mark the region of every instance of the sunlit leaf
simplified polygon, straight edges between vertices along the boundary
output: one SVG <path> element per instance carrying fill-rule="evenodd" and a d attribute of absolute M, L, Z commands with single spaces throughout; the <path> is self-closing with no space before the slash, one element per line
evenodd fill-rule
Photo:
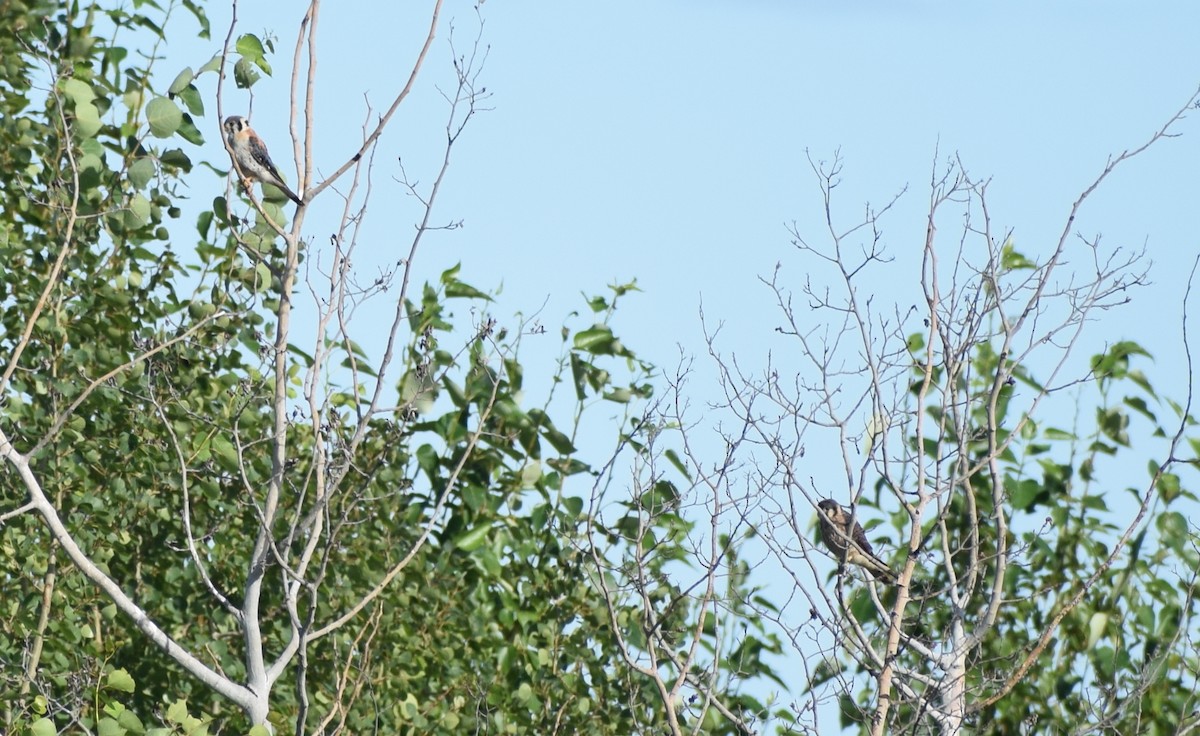
<path fill-rule="evenodd" d="M 183 122 L 183 113 L 173 101 L 165 97 L 156 97 L 149 102 L 146 109 L 147 121 L 149 125 L 151 134 L 159 138 L 168 138 L 174 135 Z"/>

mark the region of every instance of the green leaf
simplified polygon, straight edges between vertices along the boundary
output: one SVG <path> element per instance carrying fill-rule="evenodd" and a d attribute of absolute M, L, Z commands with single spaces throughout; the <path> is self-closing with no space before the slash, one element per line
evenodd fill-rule
<path fill-rule="evenodd" d="M 591 365 L 584 361 L 573 352 L 570 356 L 570 366 L 573 380 L 573 384 L 576 390 L 576 397 L 579 401 L 583 401 L 587 396 L 586 390 L 588 382 L 588 375 Z"/>
<path fill-rule="evenodd" d="M 261 69 L 268 75 L 272 75 L 272 69 L 267 59 L 267 51 L 257 37 L 248 34 L 243 36 L 238 40 L 237 45 L 239 53 L 243 54 L 245 59 L 254 63 L 254 65 Z M 268 46 L 271 44 L 268 39 Z"/>
<path fill-rule="evenodd" d="M 1163 512 L 1157 517 L 1156 526 L 1165 545 L 1177 551 L 1187 544 L 1189 539 L 1188 530 L 1188 524 L 1186 519 L 1180 512 Z"/>
<path fill-rule="evenodd" d="M 200 91 L 194 85 L 190 85 L 179 92 L 176 96 L 184 105 L 189 113 L 195 116 L 203 116 L 205 110 L 203 97 Z"/>
<path fill-rule="evenodd" d="M 1097 412 L 1097 423 L 1103 435 L 1119 445 L 1128 447 L 1130 442 L 1127 431 L 1129 424 L 1129 418 L 1126 413 L 1118 409 L 1107 409 L 1099 408 Z"/>
<path fill-rule="evenodd" d="M 122 100 L 126 107 L 132 112 L 140 111 L 144 105 L 146 91 L 140 88 L 136 88 L 125 92 L 122 96 Z"/>
<path fill-rule="evenodd" d="M 527 463 L 520 473 L 520 480 L 521 488 L 526 489 L 536 488 L 543 475 L 541 464 L 536 459 Z"/>
<path fill-rule="evenodd" d="M 152 135 L 159 138 L 168 138 L 174 135 L 183 122 L 183 114 L 175 102 L 168 98 L 159 96 L 151 100 L 146 109 L 146 117 Z"/>
<path fill-rule="evenodd" d="M 574 338 L 573 345 L 575 349 L 597 355 L 616 355 L 619 344 L 608 325 L 598 324 L 591 328 L 577 333 Z"/>
<path fill-rule="evenodd" d="M 141 193 L 137 193 L 132 196 L 125 211 L 125 226 L 131 230 L 135 230 L 145 226 L 150 222 L 152 211 L 151 205 L 148 199 Z"/>
<path fill-rule="evenodd" d="M 481 523 L 453 540 L 454 546 L 466 552 L 470 552 L 475 550 L 482 546 L 487 540 L 492 528 L 490 523 Z"/>
<path fill-rule="evenodd" d="M 477 512 L 484 508 L 490 494 L 488 489 L 484 486 L 473 484 L 467 484 L 461 490 L 464 504 L 473 511 Z"/>
<path fill-rule="evenodd" d="M 136 736 L 140 736 L 145 733 L 145 729 L 140 719 L 132 712 L 124 708 L 121 713 L 117 716 L 117 722 L 126 732 Z"/>
<path fill-rule="evenodd" d="M 1149 408 L 1145 400 L 1140 397 L 1126 397 L 1123 402 L 1128 406 L 1152 421 L 1157 421 L 1155 414 Z"/>
<path fill-rule="evenodd" d="M 603 296 L 596 296 L 586 300 L 588 305 L 594 313 L 604 312 L 610 308 L 609 302 Z"/>
<path fill-rule="evenodd" d="M 78 103 L 75 110 L 74 132 L 82 139 L 89 139 L 95 136 L 102 127 L 99 111 L 95 106 L 89 103 Z"/>
<path fill-rule="evenodd" d="M 562 504 L 568 513 L 573 518 L 577 518 L 583 513 L 584 501 L 581 497 L 569 496 L 562 499 Z"/>
<path fill-rule="evenodd" d="M 1092 649 L 1099 641 L 1104 634 L 1108 623 L 1109 618 L 1106 613 L 1096 612 L 1091 617 L 1089 621 L 1089 630 L 1087 648 Z"/>
<path fill-rule="evenodd" d="M 1004 270 L 1030 270 L 1036 268 L 1036 263 L 1015 250 L 1015 245 L 1011 239 L 1002 246 L 1001 253 L 1001 265 Z"/>
<path fill-rule="evenodd" d="M 576 448 L 569 438 L 564 434 L 552 426 L 541 426 L 541 432 L 545 438 L 555 450 L 561 454 L 566 455 L 572 454 L 576 452 Z"/>
<path fill-rule="evenodd" d="M 82 103 L 92 103 L 96 98 L 96 94 L 92 87 L 82 80 L 76 77 L 68 77 L 61 80 L 58 85 L 60 90 L 74 105 L 78 105 Z"/>
<path fill-rule="evenodd" d="M 235 49 L 240 54 L 255 59 L 259 58 L 265 55 L 265 49 L 261 41 L 257 36 L 250 34 L 244 34 L 237 39 L 235 43 Z"/>
<path fill-rule="evenodd" d="M 52 720 L 44 717 L 35 720 L 29 727 L 29 733 L 33 736 L 56 736 L 57 730 Z"/>
<path fill-rule="evenodd" d="M 177 95 L 189 86 L 192 82 L 196 75 L 195 75 L 190 67 L 184 67 L 179 73 L 168 88 L 168 94 L 173 95 Z"/>
<path fill-rule="evenodd" d="M 1073 441 L 1078 438 L 1073 433 L 1055 428 L 1046 428 L 1043 433 L 1043 435 L 1046 439 L 1056 441 Z"/>
<path fill-rule="evenodd" d="M 673 449 L 668 449 L 663 453 L 666 458 L 687 480 L 691 481 L 692 479 L 686 465 L 683 461 Z"/>
<path fill-rule="evenodd" d="M 1182 495 L 1182 490 L 1181 480 L 1179 476 L 1173 473 L 1163 473 L 1158 480 L 1157 489 L 1166 503 L 1170 503 Z"/>
<path fill-rule="evenodd" d="M 853 614 L 858 620 L 863 621 L 867 620 L 875 615 L 875 608 L 873 602 L 863 588 L 857 588 L 851 597 L 850 605 L 850 609 Z M 858 569 L 851 566 L 846 567 L 847 586 L 851 584 L 850 582 L 855 574 L 851 571 Z"/>
<path fill-rule="evenodd" d="M 122 692 L 131 693 L 135 691 L 135 685 L 133 679 L 124 668 L 114 670 L 108 674 L 106 687 Z"/>
<path fill-rule="evenodd" d="M 589 465 L 579 460 L 572 458 L 550 458 L 546 460 L 546 464 L 566 476 L 587 472 L 591 469 Z"/>
<path fill-rule="evenodd" d="M 196 75 L 199 76 L 206 73 L 219 71 L 222 59 L 222 55 L 220 53 L 216 53 L 208 62 L 201 66 Z"/>
<path fill-rule="evenodd" d="M 1124 377 L 1129 373 L 1130 357 L 1139 355 L 1149 357 L 1149 353 L 1137 343 L 1132 341 L 1120 341 L 1109 347 L 1106 352 L 1093 356 L 1091 363 L 1093 372 L 1101 379 L 1119 379 Z"/>
<path fill-rule="evenodd" d="M 270 268 L 266 263 L 259 261 L 255 266 L 256 282 L 255 280 L 256 291 L 261 292 L 267 291 L 274 285 Z M 307 362 L 311 365 L 311 359 Z"/>
<path fill-rule="evenodd" d="M 639 292 L 642 290 L 637 286 L 636 279 L 626 284 L 611 284 L 607 287 L 614 292 L 615 297 L 620 297 L 631 292 Z"/>
<path fill-rule="evenodd" d="M 480 299 L 491 302 L 492 298 L 467 283 L 454 279 L 446 280 L 445 273 L 442 276 L 442 282 L 445 287 L 445 291 L 446 299 Z"/>
<path fill-rule="evenodd" d="M 192 167 L 192 162 L 189 156 L 179 148 L 174 148 L 164 151 L 159 157 L 159 161 L 161 165 L 186 172 L 190 171 Z"/>
<path fill-rule="evenodd" d="M 140 157 L 131 164 L 128 169 L 128 174 L 129 180 L 133 188 L 139 190 L 143 189 L 153 179 L 157 172 L 157 169 L 153 160 L 149 157 Z"/>
<path fill-rule="evenodd" d="M 618 403 L 629 403 L 633 397 L 633 391 L 627 388 L 616 388 L 603 394 L 604 399 Z"/>
<path fill-rule="evenodd" d="M 234 66 L 234 77 L 236 85 L 239 89 L 247 89 L 257 82 L 260 76 L 252 61 L 244 57 L 238 59 Z"/>
<path fill-rule="evenodd" d="M 186 699 L 178 699 L 167 708 L 166 715 L 167 721 L 176 724 L 181 724 L 190 717 L 187 710 L 187 703 Z"/>

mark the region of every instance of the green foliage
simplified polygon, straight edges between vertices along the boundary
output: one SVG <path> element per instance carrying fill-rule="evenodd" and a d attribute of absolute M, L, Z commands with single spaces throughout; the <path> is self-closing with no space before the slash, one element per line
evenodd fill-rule
<path fill-rule="evenodd" d="M 649 678 L 624 666 L 608 607 L 581 551 L 592 522 L 581 498 L 601 463 L 576 446 L 588 407 L 611 401 L 635 415 L 652 394 L 652 369 L 618 339 L 611 323 L 619 299 L 637 290 L 634 284 L 614 285 L 609 296 L 584 298 L 600 321 L 580 330 L 563 327 L 564 352 L 552 385 L 569 382 L 574 392 L 530 403 L 518 334 L 490 320 L 468 327 L 452 305 L 484 310 L 491 297 L 461 279 L 457 266 L 404 296 L 399 368 L 385 374 L 378 359 L 346 335 L 305 347 L 290 340 L 277 374 L 275 349 L 286 280 L 280 233 L 260 216 L 244 223 L 221 196 L 199 215 L 195 247 L 183 247 L 176 218 L 185 176 L 194 192 L 201 172 L 226 169 L 224 162 L 192 163 L 205 106 L 196 81 L 218 70 L 221 58 L 174 73 L 166 90 L 150 84 L 161 72 L 139 44 L 167 41 L 172 10 L 135 2 L 136 11 L 54 3 L 9 3 L 7 24 L 27 31 L 34 45 L 1 35 L 0 196 L 0 352 L 5 379 L 0 425 L 16 449 L 29 456 L 38 481 L 78 546 L 174 640 L 233 683 L 248 679 L 247 636 L 240 616 L 267 488 L 278 482 L 287 511 L 272 517 L 259 624 L 268 657 L 350 611 L 389 576 L 383 591 L 343 624 L 307 641 L 271 692 L 270 720 L 277 732 L 292 733 L 304 706 L 307 729 L 331 715 L 330 731 L 406 733 L 492 732 L 626 734 L 662 725 L 664 704 Z M 146 639 L 72 563 L 39 516 L 22 512 L 0 525 L 0 696 L 6 728 L 41 734 L 80 726 L 102 734 L 184 734 L 265 732 Z M 230 60 L 239 87 L 271 74 L 272 40 L 242 35 Z M 687 521 L 668 513 L 650 521 L 664 564 L 683 559 Z M 775 677 L 761 656 L 775 647 L 767 638 L 747 637 L 731 655 L 748 677 Z M 12 464 L 0 467 L 0 514 L 19 508 L 28 496 Z M 326 393 L 315 417 L 303 401 L 306 370 L 322 371 Z M 367 379 L 384 380 L 398 400 L 393 411 L 376 411 L 365 388 Z M 633 503 L 661 509 L 679 493 L 664 481 Z M 290 613 L 291 568 L 316 554 Z M 201 3 L 181 3 L 206 34 L 208 26 Z M 730 600 L 742 600 L 747 571 L 741 562 Z M 273 455 L 279 425 L 288 437 L 282 462 Z M 286 221 L 280 208 L 267 202 L 265 212 L 276 224 Z M 693 611 L 681 605 L 674 614 L 683 623 Z M 49 95 L 33 82 L 50 76 Z M 731 704 L 756 705 L 734 693 Z M 291 400 L 277 405 L 277 387 Z"/>
<path fill-rule="evenodd" d="M 771 465 L 753 481 L 786 499 L 773 507 L 791 518 L 791 529 L 775 533 L 772 550 L 780 564 L 799 580 L 824 577 L 817 549 L 794 533 L 814 499 L 848 492 L 869 539 L 900 574 L 899 586 L 863 586 L 853 571 L 830 575 L 828 587 L 796 586 L 812 621 L 780 622 L 792 638 L 820 648 L 796 647 L 808 660 L 807 692 L 815 705 L 837 703 L 841 727 L 862 733 L 1173 733 L 1193 726 L 1197 623 L 1194 615 L 1200 538 L 1187 512 L 1197 501 L 1190 475 L 1200 448 L 1190 407 L 1164 399 L 1145 373 L 1150 354 L 1136 341 L 1117 338 L 1094 356 L 1079 355 L 1087 327 L 1127 300 L 1146 277 L 1138 258 L 1106 253 L 1097 238 L 1083 241 L 1100 267 L 1070 270 L 1077 201 L 1060 242 L 1029 257 L 1010 238 L 997 239 L 985 185 L 954 161 L 932 181 L 926 250 L 915 278 L 925 299 L 915 307 L 890 303 L 891 294 L 872 293 L 863 273 L 893 267 L 879 239 L 881 210 L 848 227 L 829 223 L 828 244 L 797 230 L 794 244 L 818 266 L 832 264 L 832 287 L 807 270 L 801 287 L 818 315 L 800 314 L 786 288 L 771 281 L 802 364 L 795 377 L 780 378 L 774 361 L 768 378 L 725 387 L 744 430 L 725 435 L 730 447 L 748 437 L 770 449 Z M 836 435 L 838 469 L 845 468 L 849 488 L 831 491 L 799 470 L 820 434 Z M 829 210 L 841 164 L 814 164 Z M 949 209 L 964 219 L 957 239 L 937 235 Z M 779 719 L 807 727 L 806 702 Z M 849 246 L 863 229 L 877 234 L 874 246 Z M 1083 193 L 1080 203 L 1101 185 L 1112 166 Z M 745 375 L 741 361 L 726 374 Z"/>
<path fill-rule="evenodd" d="M 1096 383 L 1079 387 L 1081 406 L 1095 405 L 1092 423 L 1081 421 L 1069 430 L 1038 424 L 1031 416 L 1009 412 L 1010 382 L 999 389 L 994 420 L 982 400 L 974 402 L 964 438 L 947 422 L 945 435 L 922 448 L 910 436 L 909 449 L 947 460 L 943 471 L 951 477 L 960 452 L 976 471 L 962 477 L 962 491 L 947 496 L 942 527 L 931 524 L 925 530 L 927 548 L 958 550 L 953 563 L 961 580 L 965 579 L 968 561 L 978 556 L 983 580 L 995 574 L 1001 539 L 995 524 L 974 524 L 973 519 L 995 519 L 993 478 L 1001 482 L 1007 522 L 1003 603 L 992 629 L 985 628 L 991 591 L 987 585 L 974 586 L 959 608 L 927 604 L 906 629 L 919 637 L 946 635 L 956 619 L 969 631 L 986 630 L 972 654 L 967 683 L 968 703 L 983 700 L 1008 678 L 1065 610 L 1047 648 L 1004 698 L 971 714 L 973 729 L 980 733 L 1017 733 L 1037 722 L 1037 732 L 1066 732 L 1080 726 L 1081 713 L 1102 721 L 1111 732 L 1172 733 L 1192 696 L 1187 672 L 1195 661 L 1179 643 L 1181 620 L 1195 593 L 1195 577 L 1178 574 L 1200 564 L 1194 547 L 1195 531 L 1170 504 L 1197 500 L 1162 456 L 1147 463 L 1156 494 L 1152 529 L 1143 526 L 1107 567 L 1102 567 L 1130 519 L 1111 513 L 1118 502 L 1114 480 L 1122 469 L 1107 458 L 1125 458 L 1134 450 L 1131 436 L 1172 437 L 1179 423 L 1194 424 L 1177 410 L 1160 420 L 1161 401 L 1135 361 L 1149 354 L 1134 341 L 1118 341 L 1089 361 Z M 984 341 L 973 350 L 970 381 L 959 386 L 961 395 L 986 396 L 995 388 L 993 376 L 1006 374 L 1038 392 L 1043 386 L 1024 366 L 1014 364 Z M 924 410 L 933 422 L 941 422 L 946 375 L 935 371 L 933 397 Z M 919 591 L 951 585 L 940 563 L 919 574 Z M 998 475 L 987 472 L 990 426 L 995 428 Z M 1012 268 L 1031 268 L 1033 264 L 1006 245 L 1005 264 Z M 919 705 L 904 703 L 896 723 L 920 720 Z M 917 334 L 907 341 L 914 361 L 924 359 L 924 340 Z M 921 669 L 921 657 L 902 651 L 902 663 Z M 1142 502 L 1140 489 L 1129 488 L 1134 507 Z M 1082 585 L 1088 592 L 1074 605 Z"/>
<path fill-rule="evenodd" d="M 95 707 L 95 711 L 80 715 L 75 726 L 80 732 L 102 734 L 106 736 L 204 736 L 208 733 L 208 723 L 189 714 L 185 700 L 179 700 L 167 706 L 157 726 L 149 727 L 125 704 L 127 694 L 135 692 L 135 681 L 125 669 L 109 670 L 104 683 L 96 683 L 86 695 Z M 33 736 L 51 736 L 60 732 L 47 697 L 39 695 L 32 699 L 26 715 L 10 721 L 7 725 L 15 733 Z"/>

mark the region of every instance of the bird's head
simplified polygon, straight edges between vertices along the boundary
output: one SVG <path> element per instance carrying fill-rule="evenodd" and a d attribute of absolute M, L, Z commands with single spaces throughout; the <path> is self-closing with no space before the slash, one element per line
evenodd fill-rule
<path fill-rule="evenodd" d="M 249 128 L 249 122 L 244 116 L 233 115 L 226 118 L 223 124 L 223 128 L 227 136 L 231 137 L 244 130 Z"/>
<path fill-rule="evenodd" d="M 818 503 L 818 508 L 827 513 L 834 513 L 840 510 L 839 504 L 834 499 L 824 499 Z"/>

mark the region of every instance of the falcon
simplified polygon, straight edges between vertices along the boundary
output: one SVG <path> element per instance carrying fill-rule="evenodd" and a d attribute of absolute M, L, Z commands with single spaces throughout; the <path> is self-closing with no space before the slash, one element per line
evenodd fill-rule
<path fill-rule="evenodd" d="M 861 525 L 856 522 L 850 530 L 851 516 L 833 499 L 826 499 L 818 502 L 818 510 L 821 539 L 826 547 L 830 549 L 841 564 L 848 562 L 866 569 L 878 580 L 890 584 L 896 582 L 896 575 L 886 563 L 876 557 Z"/>
<path fill-rule="evenodd" d="M 234 155 L 234 160 L 240 176 L 243 180 L 254 180 L 275 186 L 298 205 L 303 205 L 303 200 L 288 187 L 270 157 L 265 144 L 255 131 L 251 128 L 246 118 L 234 115 L 225 119 L 223 126 L 227 140 Z"/>

